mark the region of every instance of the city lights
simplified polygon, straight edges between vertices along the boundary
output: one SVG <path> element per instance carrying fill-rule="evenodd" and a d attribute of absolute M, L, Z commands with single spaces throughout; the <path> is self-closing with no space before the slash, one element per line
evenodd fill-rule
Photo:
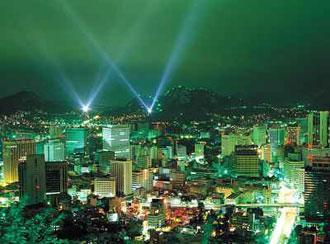
<path fill-rule="evenodd" d="M 82 33 L 87 39 L 87 40 L 92 46 L 95 50 L 109 66 L 109 72 L 113 70 L 124 84 L 125 84 L 134 96 L 138 99 L 142 106 L 143 105 L 147 110 L 147 106 L 143 100 L 140 95 L 136 90 L 131 84 L 130 82 L 124 75 L 113 60 L 110 57 L 103 49 L 100 45 L 99 43 L 93 35 L 86 27 L 83 22 L 80 18 L 73 10 L 66 1 L 61 0 L 62 5 L 64 8 L 67 14 L 70 18 L 77 26 Z M 97 89 L 101 89 L 104 83 L 108 78 L 106 74 L 104 77 L 104 81 L 99 85 Z M 93 102 L 91 98 L 90 103 Z"/>
<path fill-rule="evenodd" d="M 90 109 L 91 108 L 87 105 L 83 105 L 82 107 L 82 111 L 85 113 L 87 113 Z"/>
<path fill-rule="evenodd" d="M 270 244 L 307 243 L 326 243 L 330 238 L 330 111 L 325 57 L 327 53 L 326 15 L 318 2 L 312 9 L 310 3 L 303 13 L 304 4 L 287 6 L 285 0 L 277 0 L 275 5 L 269 2 L 193 0 L 189 1 L 159 0 L 95 1 L 37 1 L 0 2 L 0 29 L 5 38 L 1 38 L 0 71 L 0 243 L 206 243 L 266 243 Z M 309 38 L 299 38 L 307 33 Z"/>

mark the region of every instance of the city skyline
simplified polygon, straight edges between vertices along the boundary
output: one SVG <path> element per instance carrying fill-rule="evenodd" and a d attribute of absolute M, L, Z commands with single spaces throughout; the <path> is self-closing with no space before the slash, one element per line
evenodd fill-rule
<path fill-rule="evenodd" d="M 330 244 L 330 105 L 329 101 L 330 9 L 330 1 L 284 0 L 266 1 L 244 0 L 13 0 L 0 2 L 0 243 L 63 244 L 105 244 L 110 243 L 137 244 L 196 243 L 207 244 L 225 243 L 266 244 Z"/>

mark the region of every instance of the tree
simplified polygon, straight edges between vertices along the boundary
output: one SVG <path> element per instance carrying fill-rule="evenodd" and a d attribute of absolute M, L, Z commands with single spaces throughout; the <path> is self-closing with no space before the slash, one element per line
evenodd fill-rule
<path fill-rule="evenodd" d="M 62 240 L 57 238 L 53 234 L 53 227 L 59 224 L 64 215 L 56 215 L 54 209 L 48 208 L 43 209 L 34 215 L 30 218 L 24 217 L 24 210 L 26 206 L 26 200 L 23 199 L 21 202 L 13 205 L 8 209 L 0 209 L 0 243 L 20 244 L 31 243 L 50 243 L 61 244 L 70 243 L 66 240 Z"/>

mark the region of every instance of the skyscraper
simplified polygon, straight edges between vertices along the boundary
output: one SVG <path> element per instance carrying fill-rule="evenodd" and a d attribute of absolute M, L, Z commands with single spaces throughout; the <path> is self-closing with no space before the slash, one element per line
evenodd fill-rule
<path fill-rule="evenodd" d="M 225 156 L 228 156 L 235 151 L 235 146 L 238 145 L 250 145 L 252 141 L 250 136 L 242 135 L 231 134 L 227 135 L 223 135 L 222 138 L 222 152 L 221 154 Z"/>
<path fill-rule="evenodd" d="M 284 145 L 285 137 L 285 130 L 282 128 L 272 128 L 268 130 L 269 136 L 269 140 L 271 148 L 271 160 L 272 162 L 276 162 L 280 156 L 279 154 L 278 156 L 278 149 L 279 147 Z"/>
<path fill-rule="evenodd" d="M 162 199 L 152 199 L 150 208 L 150 212 L 148 216 L 148 222 L 149 228 L 153 229 L 156 228 L 163 226 L 165 223 L 165 208 L 164 203 Z"/>
<path fill-rule="evenodd" d="M 330 157 L 325 157 L 323 158 L 313 158 L 309 161 L 308 165 L 305 170 L 305 189 L 304 193 L 305 205 L 305 218 L 310 219 L 324 220 L 326 216 L 329 217 L 330 213 Z"/>
<path fill-rule="evenodd" d="M 4 172 L 4 184 L 8 184 L 19 181 L 18 180 L 18 164 L 21 162 L 25 161 L 27 156 L 31 154 L 35 154 L 36 152 L 36 145 L 34 141 L 28 140 L 17 140 L 15 141 L 4 141 L 3 144 L 3 150 Z"/>
<path fill-rule="evenodd" d="M 195 155 L 198 157 L 204 157 L 204 153 L 205 143 L 196 143 L 194 146 Z"/>
<path fill-rule="evenodd" d="M 87 143 L 87 130 L 84 128 L 68 128 L 65 133 L 66 141 L 66 153 L 69 154 L 77 152 L 81 152 L 80 153 L 85 151 Z"/>
<path fill-rule="evenodd" d="M 116 158 L 129 159 L 130 159 L 130 144 L 129 139 L 130 133 L 130 129 L 128 125 L 110 125 L 106 127 L 103 127 L 102 134 L 103 132 L 103 149 L 111 151 L 114 151 L 115 153 Z"/>
<path fill-rule="evenodd" d="M 96 178 L 94 181 L 94 193 L 100 197 L 102 198 L 105 197 L 114 197 L 116 194 L 116 182 L 114 177 L 109 177 L 107 178 Z"/>
<path fill-rule="evenodd" d="M 259 158 L 256 146 L 236 146 L 235 149 L 235 169 L 237 176 L 254 177 L 260 177 L 261 169 Z"/>
<path fill-rule="evenodd" d="M 50 140 L 44 144 L 44 148 L 45 160 L 46 162 L 63 161 L 65 160 L 65 149 L 64 142 L 59 139 L 53 139 L 55 140 Z"/>
<path fill-rule="evenodd" d="M 302 156 L 296 157 L 295 154 L 292 157 L 290 153 L 284 163 L 284 176 L 287 182 L 288 182 L 293 185 L 295 189 L 299 190 L 299 193 L 303 193 L 304 185 L 304 180 L 301 176 L 304 171 L 305 164 L 301 157 Z"/>
<path fill-rule="evenodd" d="M 308 116 L 308 143 L 309 147 L 316 146 L 327 147 L 329 146 L 330 136 L 329 130 L 330 124 L 330 119 L 329 112 L 327 111 L 322 111 L 318 113 L 310 113 Z"/>
<path fill-rule="evenodd" d="M 45 165 L 46 185 L 46 195 L 58 195 L 61 193 L 66 193 L 67 191 L 67 164 L 66 160 L 61 162 L 46 162 Z"/>
<path fill-rule="evenodd" d="M 254 128 L 253 126 L 252 137 L 252 138 L 254 145 L 261 146 L 265 144 L 266 144 L 267 135 L 267 131 L 265 126 L 255 126 Z"/>
<path fill-rule="evenodd" d="M 132 161 L 130 160 L 121 161 L 115 160 L 117 161 L 111 161 L 111 172 L 114 177 L 115 177 L 116 183 L 116 187 L 117 193 L 127 195 L 132 193 Z"/>
<path fill-rule="evenodd" d="M 43 202 L 46 198 L 46 182 L 45 167 L 44 154 L 31 154 L 33 155 L 28 155 L 25 163 L 19 163 L 19 173 L 20 193 L 20 197 L 26 197 L 27 204 L 29 205 Z"/>
<path fill-rule="evenodd" d="M 291 145 L 297 145 L 297 146 L 301 145 L 301 130 L 300 126 L 288 126 L 286 130 L 286 138 L 285 140 L 286 144 Z"/>

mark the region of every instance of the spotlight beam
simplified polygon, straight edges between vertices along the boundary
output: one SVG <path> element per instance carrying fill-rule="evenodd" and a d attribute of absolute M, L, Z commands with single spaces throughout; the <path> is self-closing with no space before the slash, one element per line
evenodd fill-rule
<path fill-rule="evenodd" d="M 87 29 L 80 18 L 73 10 L 66 1 L 60 0 L 64 9 L 69 17 L 72 19 L 82 33 L 87 39 L 97 52 L 106 62 L 122 81 L 136 97 L 141 103 L 144 107 L 148 108 L 148 107 L 142 99 L 138 93 L 133 87 L 128 80 L 123 74 L 118 67 L 103 50 L 98 42 L 93 36 Z"/>
<path fill-rule="evenodd" d="M 69 96 L 73 95 L 75 99 L 79 104 L 81 106 L 83 106 L 83 104 L 75 89 L 72 84 L 72 82 L 67 76 L 59 63 L 57 59 L 54 55 L 50 53 L 49 49 L 46 44 L 45 40 L 44 40 L 39 37 L 37 37 L 35 29 L 32 28 L 32 31 L 26 32 L 26 30 L 21 23 L 21 22 L 17 23 L 22 27 L 22 33 L 23 31 L 26 37 L 26 40 L 30 40 L 30 35 L 34 38 L 32 38 L 34 41 L 30 43 L 35 46 L 41 55 L 45 58 L 47 62 L 51 64 L 54 69 L 54 74 L 62 81 L 61 85 L 63 86 L 65 82 L 67 87 L 63 87 L 64 91 L 68 92 L 68 89 L 71 91 L 71 95 L 69 92 Z M 23 48 L 32 56 L 30 57 L 35 58 L 35 54 L 31 52 L 30 48 Z M 29 19 L 23 16 L 25 22 L 24 23 L 25 25 L 30 23 Z M 27 45 L 27 42 L 19 42 L 18 44 L 23 47 L 23 46 Z M 18 20 L 22 21 L 22 17 Z"/>
<path fill-rule="evenodd" d="M 64 86 L 64 90 L 67 91 L 67 87 L 71 92 L 70 94 L 69 92 L 69 95 L 73 95 L 78 102 L 80 106 L 83 106 L 83 103 L 80 98 L 72 84 L 72 82 L 68 77 L 63 70 L 63 69 L 54 55 L 51 55 L 48 48 L 47 47 L 45 42 L 41 39 L 39 39 L 38 44 L 40 52 L 44 55 L 49 63 L 55 68 L 56 72 L 56 73 L 59 77 L 60 80 L 65 83 L 66 87 L 65 88 Z M 61 83 L 61 84 L 65 85 L 62 83 Z"/>
<path fill-rule="evenodd" d="M 188 39 L 192 39 L 193 29 L 196 26 L 198 18 L 202 8 L 199 6 L 202 2 L 202 0 L 195 0 L 190 7 L 186 16 L 183 21 L 177 38 L 171 53 L 170 53 L 167 64 L 164 70 L 153 100 L 151 106 L 150 105 L 151 110 L 152 110 L 162 91 L 167 81 L 168 81 L 174 70 L 178 65 L 179 59 L 182 55 L 184 47 Z"/>

